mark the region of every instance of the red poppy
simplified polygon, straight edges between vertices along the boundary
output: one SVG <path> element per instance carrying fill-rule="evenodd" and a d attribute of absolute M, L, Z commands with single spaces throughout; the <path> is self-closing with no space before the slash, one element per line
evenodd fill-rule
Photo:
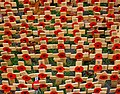
<path fill-rule="evenodd" d="M 1 66 L 0 70 L 3 72 L 7 72 L 7 66 Z"/>
<path fill-rule="evenodd" d="M 22 47 L 21 51 L 22 50 L 29 50 L 29 48 L 27 47 Z"/>
<path fill-rule="evenodd" d="M 85 0 L 76 0 L 76 3 L 81 3 Z"/>
<path fill-rule="evenodd" d="M 22 23 L 21 26 L 27 28 L 29 28 L 29 25 L 26 23 Z"/>
<path fill-rule="evenodd" d="M 30 8 L 24 8 L 24 13 L 27 13 L 27 11 L 30 11 Z"/>
<path fill-rule="evenodd" d="M 95 34 L 99 34 L 99 31 L 97 30 L 93 30 L 92 33 L 93 37 Z"/>
<path fill-rule="evenodd" d="M 51 91 L 50 94 L 57 94 L 59 93 L 55 91 Z"/>
<path fill-rule="evenodd" d="M 84 21 L 83 20 L 83 16 L 77 16 L 78 20 L 78 22 Z"/>
<path fill-rule="evenodd" d="M 22 76 L 22 79 L 26 81 L 28 81 L 32 78 L 31 77 L 27 75 L 23 75 L 25 76 Z"/>
<path fill-rule="evenodd" d="M 95 72 L 100 71 L 102 71 L 102 65 L 95 65 L 93 68 L 93 69 Z"/>
<path fill-rule="evenodd" d="M 79 40 L 80 42 L 81 38 L 82 37 L 75 37 L 74 39 L 74 43 L 76 43 L 77 44 Z"/>
<path fill-rule="evenodd" d="M 30 40 L 26 37 L 19 40 L 21 41 L 19 42 L 24 43 L 28 43 L 29 41 Z"/>
<path fill-rule="evenodd" d="M 74 72 L 81 72 L 85 69 L 81 66 L 76 66 L 74 70 L 76 71 Z"/>
<path fill-rule="evenodd" d="M 58 44 L 58 49 L 65 49 L 65 48 L 64 44 Z"/>
<path fill-rule="evenodd" d="M 95 19 L 96 17 L 96 21 L 100 21 L 102 19 L 98 16 L 94 16 Z"/>
<path fill-rule="evenodd" d="M 20 34 L 25 33 L 27 34 L 29 32 L 26 30 L 22 30 L 21 29 Z"/>
<path fill-rule="evenodd" d="M 26 67 L 22 65 L 21 66 L 17 66 L 17 68 L 19 71 L 23 71 L 26 70 Z"/>
<path fill-rule="evenodd" d="M 38 68 L 41 69 L 39 68 L 44 68 L 46 71 L 47 67 L 46 65 L 41 63 Z"/>
<path fill-rule="evenodd" d="M 12 4 L 9 2 L 4 2 L 4 6 L 6 9 L 6 5 L 8 5 L 9 4 L 12 8 Z"/>
<path fill-rule="evenodd" d="M 120 70 L 120 65 L 118 64 L 119 65 L 116 65 L 112 68 L 116 71 Z"/>
<path fill-rule="evenodd" d="M 88 25 L 90 25 L 90 29 L 91 28 L 96 25 L 98 24 L 96 22 L 92 22 Z"/>
<path fill-rule="evenodd" d="M 35 80 L 32 84 L 32 88 L 35 90 L 38 90 L 39 87 L 36 87 L 35 84 L 40 84 L 38 79 L 36 82 Z"/>
<path fill-rule="evenodd" d="M 8 73 L 7 76 L 8 78 L 12 80 L 16 78 L 16 75 L 12 73 Z"/>
<path fill-rule="evenodd" d="M 92 43 L 95 43 L 95 38 L 93 38 L 92 41 Z"/>
<path fill-rule="evenodd" d="M 59 38 L 56 40 L 61 40 L 66 41 L 66 38 L 64 37 L 57 37 Z"/>
<path fill-rule="evenodd" d="M 61 7 L 60 12 L 67 12 L 67 7 Z"/>
<path fill-rule="evenodd" d="M 31 15 L 29 16 L 27 16 L 27 20 L 35 20 L 35 16 Z"/>
<path fill-rule="evenodd" d="M 51 9 L 50 6 L 45 6 L 44 9 L 44 11 L 47 11 Z"/>
<path fill-rule="evenodd" d="M 93 11 L 98 12 L 100 12 L 101 8 L 98 6 L 94 6 Z"/>
<path fill-rule="evenodd" d="M 101 42 L 98 42 L 94 43 L 95 48 L 97 48 L 97 49 L 102 47 L 102 43 Z"/>
<path fill-rule="evenodd" d="M 62 4 L 60 3 L 65 2 L 65 0 L 58 0 L 58 4 Z"/>
<path fill-rule="evenodd" d="M 11 36 L 12 34 L 10 30 L 5 30 L 4 33 L 6 35 Z"/>
<path fill-rule="evenodd" d="M 102 54 L 98 53 L 95 55 L 95 59 L 102 59 Z"/>
<path fill-rule="evenodd" d="M 13 22 L 17 19 L 13 16 L 9 16 L 10 23 L 11 22 Z"/>
<path fill-rule="evenodd" d="M 63 52 L 59 52 L 61 53 L 58 53 L 59 58 L 65 58 L 66 56 L 67 55 Z"/>
<path fill-rule="evenodd" d="M 56 74 L 56 77 L 60 78 L 64 78 L 64 74 Z"/>
<path fill-rule="evenodd" d="M 115 90 L 115 94 L 119 94 L 120 92 L 120 88 L 118 88 Z"/>
<path fill-rule="evenodd" d="M 10 9 L 6 9 L 5 13 L 6 11 L 6 15 L 8 12 L 14 12 Z"/>
<path fill-rule="evenodd" d="M 81 93 L 75 92 L 71 93 L 74 94 L 79 94 Z"/>
<path fill-rule="evenodd" d="M 61 23 L 62 22 L 66 22 L 67 20 L 66 16 L 60 16 Z"/>
<path fill-rule="evenodd" d="M 108 0 L 108 2 L 116 2 L 116 0 Z"/>
<path fill-rule="evenodd" d="M 120 60 L 120 54 L 117 54 L 113 55 L 112 59 L 115 60 Z"/>
<path fill-rule="evenodd" d="M 114 22 L 108 22 L 106 23 L 107 27 L 107 28 L 111 28 L 112 25 L 114 25 Z"/>
<path fill-rule="evenodd" d="M 45 44 L 41 45 L 40 46 L 40 51 L 42 49 L 46 49 L 47 51 L 47 45 L 43 45 Z"/>
<path fill-rule="evenodd" d="M 8 60 L 12 57 L 9 55 L 3 55 L 2 58 L 4 60 Z"/>
<path fill-rule="evenodd" d="M 116 32 L 116 30 L 110 30 L 110 34 L 111 36 L 113 32 Z"/>
<path fill-rule="evenodd" d="M 30 4 L 30 1 L 28 0 L 24 0 L 23 3 L 26 4 Z"/>
<path fill-rule="evenodd" d="M 119 49 L 120 49 L 120 44 L 118 43 L 117 43 L 113 45 L 112 50 Z"/>
<path fill-rule="evenodd" d="M 11 89 L 12 88 L 7 85 L 2 85 L 2 87 L 1 87 L 3 91 L 7 93 L 8 91 L 9 93 Z"/>
<path fill-rule="evenodd" d="M 83 7 L 79 7 L 78 6 L 77 11 L 82 11 L 83 13 L 84 9 Z"/>
<path fill-rule="evenodd" d="M 22 91 L 21 94 L 31 94 L 27 91 Z"/>
<path fill-rule="evenodd" d="M 61 28 L 62 26 L 62 24 L 58 22 L 57 21 L 54 25 L 54 26 L 59 25 Z"/>
<path fill-rule="evenodd" d="M 31 57 L 27 54 L 23 54 L 22 56 L 24 60 L 29 60 Z"/>
<path fill-rule="evenodd" d="M 3 25 L 5 26 L 9 26 L 9 28 L 13 28 L 12 27 L 11 23 L 8 22 Z"/>
<path fill-rule="evenodd" d="M 94 4 L 95 2 L 99 2 L 99 0 L 91 0 L 91 3 Z"/>
<path fill-rule="evenodd" d="M 103 80 L 107 80 L 108 78 L 108 76 L 106 75 L 101 75 L 100 74 L 99 79 Z"/>
<path fill-rule="evenodd" d="M 9 52 L 11 52 L 11 49 L 8 47 L 4 47 L 3 50 Z"/>
<path fill-rule="evenodd" d="M 94 84 L 90 82 L 85 85 L 85 86 L 87 89 L 90 88 L 94 87 Z"/>
<path fill-rule="evenodd" d="M 19 88 L 27 88 L 27 86 L 23 84 L 19 84 L 18 87 Z"/>
<path fill-rule="evenodd" d="M 74 31 L 73 29 L 73 35 L 75 36 L 76 33 L 81 31 L 75 29 Z"/>
<path fill-rule="evenodd" d="M 78 45 L 77 44 L 76 49 L 83 49 L 83 45 Z"/>
<path fill-rule="evenodd" d="M 118 75 L 111 75 L 110 78 L 110 80 L 118 80 L 119 79 Z"/>
<path fill-rule="evenodd" d="M 40 58 L 44 59 L 48 58 L 48 54 L 46 53 L 44 53 L 40 55 Z"/>
<path fill-rule="evenodd" d="M 113 14 L 108 14 L 107 17 L 114 18 L 115 18 L 115 15 Z"/>
<path fill-rule="evenodd" d="M 75 59 L 82 59 L 83 58 L 83 54 L 81 53 L 77 53 L 75 57 Z"/>
<path fill-rule="evenodd" d="M 100 88 L 95 88 L 94 91 L 94 93 L 101 93 L 99 92 L 103 90 Z"/>
<path fill-rule="evenodd" d="M 72 28 L 74 28 L 74 25 L 78 25 L 78 22 L 74 22 L 73 24 L 72 22 Z"/>
<path fill-rule="evenodd" d="M 120 38 L 118 36 L 114 36 L 112 37 L 111 38 L 111 42 L 114 42 L 115 39 Z"/>
<path fill-rule="evenodd" d="M 83 79 L 80 77 L 76 77 L 74 78 L 75 82 L 83 82 Z"/>
<path fill-rule="evenodd" d="M 60 29 L 56 30 L 55 29 L 54 34 L 57 36 L 59 32 L 62 32 L 62 30 L 58 30 Z"/>
<path fill-rule="evenodd" d="M 67 89 L 73 89 L 75 87 L 71 84 L 66 84 L 65 87 Z"/>
<path fill-rule="evenodd" d="M 39 22 L 38 26 L 42 26 L 44 28 L 45 27 L 45 23 L 43 22 Z"/>
<path fill-rule="evenodd" d="M 8 39 L 4 39 L 3 43 L 6 43 L 11 44 L 11 41 Z"/>
<path fill-rule="evenodd" d="M 52 18 L 53 17 L 49 15 L 45 15 L 44 18 L 47 20 L 51 20 Z"/>
<path fill-rule="evenodd" d="M 38 35 L 41 35 L 39 34 L 44 33 L 44 31 L 42 30 L 38 30 Z"/>
<path fill-rule="evenodd" d="M 48 42 L 48 38 L 46 37 L 42 37 L 41 36 L 40 41 L 45 40 L 47 42 Z"/>
<path fill-rule="evenodd" d="M 40 88 L 46 88 L 48 86 L 45 84 L 40 84 Z"/>
<path fill-rule="evenodd" d="M 41 73 L 40 72 L 38 76 L 41 80 L 42 79 L 47 77 L 47 74 Z"/>
<path fill-rule="evenodd" d="M 56 69 L 58 72 L 62 72 L 66 69 L 65 68 L 61 66 L 57 66 L 59 67 L 56 67 Z"/>
<path fill-rule="evenodd" d="M 40 0 L 42 5 L 44 5 L 44 2 L 47 2 L 47 0 Z"/>

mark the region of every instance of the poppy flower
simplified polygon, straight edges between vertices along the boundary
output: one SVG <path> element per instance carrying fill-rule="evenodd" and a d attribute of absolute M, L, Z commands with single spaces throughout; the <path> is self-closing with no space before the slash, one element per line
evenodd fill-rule
<path fill-rule="evenodd" d="M 101 93 L 99 92 L 103 90 L 100 88 L 95 88 L 94 91 L 94 93 Z"/>
<path fill-rule="evenodd" d="M 100 65 L 95 65 L 93 68 L 93 69 L 95 72 L 102 71 L 102 66 Z"/>
<path fill-rule="evenodd" d="M 117 54 L 113 55 L 112 59 L 115 60 L 120 60 L 120 54 Z"/>
<path fill-rule="evenodd" d="M 4 46 L 3 51 L 11 52 L 11 49 L 9 47 L 5 47 Z"/>
<path fill-rule="evenodd" d="M 61 7 L 60 12 L 67 12 L 67 7 Z"/>
<path fill-rule="evenodd" d="M 100 21 L 102 19 L 98 16 L 94 16 L 95 19 L 96 17 L 96 21 Z"/>
<path fill-rule="evenodd" d="M 22 30 L 21 29 L 20 34 L 25 33 L 27 34 L 29 32 L 26 30 Z"/>
<path fill-rule="evenodd" d="M 93 37 L 95 34 L 99 34 L 99 31 L 97 30 L 93 30 L 92 33 Z"/>
<path fill-rule="evenodd" d="M 115 39 L 120 38 L 118 36 L 114 36 L 112 37 L 111 38 L 111 42 L 114 42 Z"/>
<path fill-rule="evenodd" d="M 83 45 L 78 45 L 77 44 L 76 49 L 83 49 Z"/>
<path fill-rule="evenodd" d="M 53 17 L 49 15 L 45 15 L 44 18 L 47 20 L 51 20 L 52 18 Z"/>
<path fill-rule="evenodd" d="M 83 79 L 80 77 L 76 77 L 74 78 L 75 82 L 83 82 Z"/>
<path fill-rule="evenodd" d="M 35 20 L 35 16 L 31 15 L 29 16 L 27 16 L 27 20 Z"/>
<path fill-rule="evenodd" d="M 76 3 L 81 3 L 85 0 L 76 0 Z"/>
<path fill-rule="evenodd" d="M 120 49 L 120 44 L 118 43 L 117 43 L 113 45 L 112 50 L 119 49 Z"/>
<path fill-rule="evenodd" d="M 54 34 L 57 36 L 59 32 L 62 32 L 62 30 L 58 30 L 60 29 L 56 30 L 55 29 Z"/>
<path fill-rule="evenodd" d="M 113 14 L 108 14 L 107 17 L 114 18 L 115 18 L 115 15 Z"/>
<path fill-rule="evenodd" d="M 119 94 L 120 92 L 120 88 L 118 88 L 115 90 L 115 94 Z"/>
<path fill-rule="evenodd" d="M 42 79 L 47 77 L 47 74 L 41 73 L 39 73 L 38 77 Z"/>
<path fill-rule="evenodd" d="M 42 30 L 38 30 L 38 35 L 41 35 L 39 34 L 44 33 L 44 31 Z"/>
<path fill-rule="evenodd" d="M 14 12 L 10 9 L 6 9 L 5 13 L 6 11 L 6 15 L 8 12 Z"/>
<path fill-rule="evenodd" d="M 74 25 L 78 25 L 78 22 L 74 22 L 73 24 L 72 22 L 72 28 L 74 28 Z"/>
<path fill-rule="evenodd" d="M 62 72 L 66 69 L 65 68 L 61 66 L 57 66 L 59 67 L 56 67 L 56 69 L 58 72 Z"/>
<path fill-rule="evenodd" d="M 48 86 L 45 84 L 40 84 L 40 88 L 46 88 Z"/>
<path fill-rule="evenodd" d="M 27 11 L 30 11 L 30 8 L 24 8 L 24 13 L 27 13 Z"/>
<path fill-rule="evenodd" d="M 27 88 L 27 86 L 23 84 L 19 84 L 18 87 L 19 88 Z"/>
<path fill-rule="evenodd" d="M 79 7 L 78 6 L 77 11 L 82 11 L 83 12 L 84 11 L 83 7 Z"/>
<path fill-rule="evenodd" d="M 102 54 L 98 53 L 95 55 L 95 59 L 102 59 Z"/>
<path fill-rule="evenodd" d="M 19 71 L 23 71 L 26 70 L 26 67 L 22 65 L 21 66 L 17 66 L 17 68 Z"/>
<path fill-rule="evenodd" d="M 75 92 L 71 93 L 74 94 L 79 94 L 81 93 Z"/>
<path fill-rule="evenodd" d="M 66 41 L 66 38 L 64 37 L 57 37 L 59 38 L 56 40 L 61 40 Z"/>
<path fill-rule="evenodd" d="M 28 43 L 29 41 L 30 40 L 26 37 L 19 40 L 21 41 L 19 42 L 24 43 Z"/>
<path fill-rule="evenodd" d="M 75 87 L 71 84 L 66 84 L 65 87 L 67 89 L 73 89 Z"/>
<path fill-rule="evenodd" d="M 2 58 L 4 60 L 8 60 L 12 57 L 8 55 L 7 55 L 3 55 Z"/>
<path fill-rule="evenodd" d="M 29 52 L 29 48 L 27 47 L 22 47 L 21 51 L 22 50 L 28 50 Z"/>
<path fill-rule="evenodd" d="M 31 94 L 27 91 L 22 91 L 21 94 Z"/>
<path fill-rule="evenodd" d="M 110 34 L 111 36 L 113 32 L 116 32 L 116 30 L 110 30 Z"/>
<path fill-rule="evenodd" d="M 11 89 L 12 88 L 7 85 L 2 85 L 2 87 L 1 87 L 3 91 L 7 93 L 8 91 L 9 93 Z"/>
<path fill-rule="evenodd" d="M 8 73 L 7 76 L 8 78 L 12 80 L 16 78 L 16 75 L 12 73 Z"/>
<path fill-rule="evenodd" d="M 44 28 L 45 27 L 45 23 L 43 22 L 39 22 L 38 26 L 42 26 Z"/>
<path fill-rule="evenodd" d="M 84 21 L 83 20 L 83 16 L 77 16 L 78 20 L 78 22 Z"/>
<path fill-rule="evenodd" d="M 59 93 L 55 91 L 51 91 L 50 94 L 57 94 Z"/>
<path fill-rule="evenodd" d="M 56 77 L 60 78 L 64 78 L 64 74 L 56 74 Z"/>
<path fill-rule="evenodd" d="M 5 30 L 4 33 L 6 35 L 11 36 L 12 34 L 10 30 Z"/>
<path fill-rule="evenodd" d="M 116 2 L 116 0 L 108 0 L 108 2 Z"/>
<path fill-rule="evenodd" d="M 3 25 L 5 26 L 9 26 L 9 28 L 13 28 L 12 27 L 11 23 L 8 22 Z"/>
<path fill-rule="evenodd" d="M 92 41 L 92 43 L 95 43 L 95 38 L 93 38 Z"/>
<path fill-rule="evenodd" d="M 59 52 L 61 53 L 58 53 L 59 58 L 65 58 L 66 56 L 67 55 L 63 52 Z"/>
<path fill-rule="evenodd" d="M 40 55 L 40 58 L 44 59 L 48 58 L 48 54 L 46 53 L 44 53 Z"/>
<path fill-rule="evenodd" d="M 35 80 L 32 84 L 32 88 L 35 90 L 38 90 L 39 87 L 36 87 L 35 84 L 40 84 L 38 79 L 36 82 Z"/>
<path fill-rule="evenodd" d="M 94 4 L 95 2 L 99 2 L 99 0 L 91 0 L 91 3 Z"/>
<path fill-rule="evenodd" d="M 81 66 L 76 66 L 74 70 L 76 71 L 74 72 L 81 72 L 85 69 Z"/>
<path fill-rule="evenodd" d="M 77 44 L 79 40 L 80 42 L 81 38 L 82 37 L 75 37 L 74 39 L 74 43 L 76 43 Z"/>
<path fill-rule="evenodd" d="M 9 4 L 12 8 L 12 4 L 9 2 L 4 2 L 4 6 L 6 9 L 6 5 L 8 5 Z"/>
<path fill-rule="evenodd" d="M 45 6 L 44 9 L 44 11 L 47 11 L 51 9 L 50 6 Z"/>
<path fill-rule="evenodd" d="M 92 22 L 88 25 L 90 25 L 90 29 L 91 28 L 96 25 L 98 24 L 96 22 Z"/>
<path fill-rule="evenodd" d="M 42 5 L 44 5 L 44 2 L 47 2 L 47 0 L 40 0 Z"/>
<path fill-rule="evenodd" d="M 47 45 L 43 45 L 45 44 L 41 45 L 40 46 L 40 51 L 42 49 L 46 49 L 47 51 Z"/>
<path fill-rule="evenodd" d="M 94 43 L 95 48 L 97 48 L 97 49 L 102 47 L 102 43 L 101 42 L 98 42 Z"/>
<path fill-rule="evenodd" d="M 100 74 L 99 79 L 103 80 L 107 80 L 108 78 L 108 76 L 106 75 L 101 75 Z"/>
<path fill-rule="evenodd" d="M 26 23 L 22 23 L 21 26 L 27 28 L 29 28 L 29 25 Z"/>
<path fill-rule="evenodd" d="M 94 6 L 93 11 L 98 12 L 100 12 L 101 8 L 98 6 Z"/>
<path fill-rule="evenodd" d="M 57 22 L 53 25 L 55 26 L 60 25 L 58 26 L 62 27 L 62 24 L 58 22 Z"/>
<path fill-rule="evenodd" d="M 6 43 L 11 44 L 11 41 L 8 39 L 4 39 L 3 43 Z"/>
<path fill-rule="evenodd" d="M 23 75 L 25 76 L 22 76 L 22 79 L 26 81 L 28 81 L 32 78 L 31 77 L 27 75 Z"/>
<path fill-rule="evenodd" d="M 62 22 L 66 22 L 67 20 L 66 16 L 60 16 L 61 23 Z"/>
<path fill-rule="evenodd" d="M 48 42 L 48 38 L 46 37 L 42 37 L 41 36 L 40 41 L 45 40 L 47 42 Z"/>
<path fill-rule="evenodd" d="M 7 72 L 7 66 L 1 66 L 0 70 L 3 72 Z"/>
<path fill-rule="evenodd" d="M 58 4 L 62 4 L 60 3 L 65 2 L 65 0 L 58 0 Z"/>
<path fill-rule="evenodd" d="M 107 28 L 111 28 L 112 25 L 114 25 L 114 22 L 108 22 L 106 23 L 107 27 Z"/>
<path fill-rule="evenodd" d="M 47 67 L 46 65 L 41 63 L 38 68 L 41 69 L 39 68 L 44 68 L 46 71 Z"/>
<path fill-rule="evenodd" d="M 83 58 L 83 54 L 81 53 L 77 53 L 75 57 L 75 59 L 82 59 Z"/>
<path fill-rule="evenodd" d="M 65 49 L 65 48 L 64 44 L 58 44 L 58 49 Z"/>
<path fill-rule="evenodd" d="M 22 56 L 24 60 L 29 60 L 31 57 L 27 54 L 23 54 Z"/>
<path fill-rule="evenodd" d="M 26 4 L 30 4 L 30 1 L 28 0 L 24 0 L 23 3 Z"/>
<path fill-rule="evenodd" d="M 119 65 L 116 65 L 112 68 L 116 71 L 120 70 L 120 65 L 118 64 Z"/>
<path fill-rule="evenodd" d="M 17 19 L 13 16 L 9 16 L 10 23 L 11 22 L 13 22 Z"/>
<path fill-rule="evenodd" d="M 90 88 L 94 87 L 94 84 L 90 82 L 85 85 L 85 86 L 87 89 Z"/>
<path fill-rule="evenodd" d="M 119 79 L 118 75 L 111 75 L 110 78 L 110 80 L 118 80 Z"/>

